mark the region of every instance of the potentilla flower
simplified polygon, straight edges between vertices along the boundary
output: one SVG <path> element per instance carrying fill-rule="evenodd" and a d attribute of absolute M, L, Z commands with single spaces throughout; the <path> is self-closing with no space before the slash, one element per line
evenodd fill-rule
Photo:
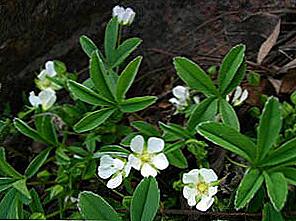
<path fill-rule="evenodd" d="M 135 16 L 135 12 L 130 8 L 128 8 L 124 9 L 123 7 L 119 6 L 115 6 L 113 9 L 112 17 L 117 17 L 118 22 L 122 25 L 130 25 L 133 21 Z"/>
<path fill-rule="evenodd" d="M 218 178 L 216 174 L 212 169 L 207 169 L 204 168 L 200 169 L 194 169 L 187 173 L 183 174 L 183 176 L 182 181 L 185 185 L 183 189 L 183 196 L 187 199 L 189 207 L 190 206 L 196 206 L 197 209 L 201 211 L 205 211 L 209 209 L 213 203 L 214 202 L 214 198 L 213 197 L 217 192 L 218 187 L 216 186 Z"/>
<path fill-rule="evenodd" d="M 157 174 L 158 170 L 162 170 L 166 169 L 169 165 L 169 163 L 166 156 L 163 152 L 164 146 L 165 145 L 163 140 L 159 138 L 155 137 L 150 137 L 146 144 L 142 135 L 136 135 L 131 141 L 130 147 L 133 153 L 129 155 L 128 160 L 133 168 L 140 170 L 143 177 L 153 176 L 154 178 Z"/>
<path fill-rule="evenodd" d="M 227 94 L 226 99 L 229 103 L 230 99 L 230 97 L 233 93 L 233 97 L 231 101 L 231 103 L 234 105 L 232 106 L 236 106 L 240 105 L 247 99 L 248 95 L 248 91 L 246 89 L 242 90 L 243 89 L 239 86 L 237 86 L 234 92 L 231 92 L 228 96 Z"/>
<path fill-rule="evenodd" d="M 124 177 L 126 177 L 130 174 L 131 167 L 130 163 L 120 159 L 116 158 L 112 158 L 112 157 L 108 155 L 105 155 L 100 158 L 100 165 L 98 168 L 98 174 L 100 178 L 107 179 L 111 177 L 111 178 L 107 183 L 107 187 L 111 189 L 117 188 L 122 182 Z"/>
<path fill-rule="evenodd" d="M 187 88 L 183 86 L 178 85 L 172 89 L 172 92 L 174 96 L 174 98 L 172 98 L 168 101 L 171 102 L 177 109 L 178 110 L 176 111 L 185 109 L 188 105 L 189 97 L 189 92 L 188 88 Z"/>
<path fill-rule="evenodd" d="M 30 92 L 29 99 L 29 101 L 33 107 L 38 108 L 39 105 L 41 105 L 43 110 L 45 111 L 49 109 L 54 104 L 56 100 L 56 96 L 55 91 L 54 91 L 51 89 L 46 89 L 42 91 L 38 94 L 38 96 L 35 95 L 34 91 Z"/>
<path fill-rule="evenodd" d="M 52 61 L 47 61 L 45 64 L 45 69 L 43 69 L 37 77 L 38 79 L 35 80 L 36 84 L 40 90 L 44 90 L 45 89 L 50 88 L 53 90 L 57 90 L 61 89 L 61 86 L 58 85 L 47 78 L 48 77 L 55 77 L 57 74 L 56 70 L 55 72 L 54 62 Z"/>

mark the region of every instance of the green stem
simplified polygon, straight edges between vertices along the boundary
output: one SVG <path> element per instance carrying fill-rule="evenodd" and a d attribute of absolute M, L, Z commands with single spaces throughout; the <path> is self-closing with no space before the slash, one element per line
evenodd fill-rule
<path fill-rule="evenodd" d="M 231 163 L 244 168 L 248 168 L 248 166 L 244 164 L 237 162 L 233 160 L 226 155 L 226 159 L 231 162 Z"/>

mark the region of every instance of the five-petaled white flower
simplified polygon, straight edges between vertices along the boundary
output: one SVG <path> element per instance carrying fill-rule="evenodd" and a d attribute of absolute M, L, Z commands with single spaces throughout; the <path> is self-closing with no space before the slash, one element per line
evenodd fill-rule
<path fill-rule="evenodd" d="M 189 207 L 190 206 L 196 206 L 197 209 L 201 211 L 205 211 L 209 209 L 213 203 L 214 202 L 214 198 L 213 197 L 217 192 L 218 187 L 214 185 L 215 181 L 217 181 L 218 177 L 212 169 L 207 169 L 203 168 L 201 169 L 194 169 L 187 173 L 184 173 L 183 176 L 182 181 L 185 185 L 183 189 L 183 196 L 187 199 Z"/>
<path fill-rule="evenodd" d="M 54 91 L 51 89 L 46 89 L 42 91 L 38 94 L 38 96 L 35 95 L 34 91 L 31 91 L 29 96 L 29 100 L 32 106 L 36 108 L 40 105 L 41 105 L 43 110 L 45 111 L 49 109 L 55 102 L 56 100 L 56 96 L 55 91 Z"/>
<path fill-rule="evenodd" d="M 117 17 L 118 22 L 122 25 L 130 25 L 133 21 L 135 16 L 135 12 L 130 8 L 123 9 L 125 8 L 118 5 L 114 7 L 113 10 L 112 16 L 115 17 Z"/>
<path fill-rule="evenodd" d="M 51 78 L 56 76 L 57 74 L 57 73 L 54 66 L 54 62 L 52 61 L 47 61 L 45 64 L 45 69 L 43 69 L 37 77 L 39 78 L 35 81 L 37 86 L 42 90 L 49 88 L 50 88 L 53 90 L 58 90 L 62 88 L 60 87 L 62 86 L 58 85 L 47 78 L 47 77 L 51 77 Z"/>
<path fill-rule="evenodd" d="M 111 177 L 111 178 L 107 183 L 107 187 L 111 189 L 117 188 L 122 182 L 123 178 L 128 176 L 130 172 L 131 168 L 130 163 L 117 158 L 113 158 L 109 155 L 105 155 L 100 158 L 100 165 L 98 168 L 98 174 L 100 178 L 107 179 Z"/>
<path fill-rule="evenodd" d="M 188 105 L 189 95 L 190 97 L 189 92 L 188 88 L 187 88 L 183 86 L 178 85 L 172 89 L 172 92 L 175 97 L 170 99 L 169 102 L 173 104 L 177 109 L 178 110 L 176 111 L 185 109 Z"/>
<path fill-rule="evenodd" d="M 228 95 L 226 96 L 226 100 L 229 101 L 230 99 L 230 97 L 233 93 L 233 97 L 231 101 L 231 103 L 234 105 L 232 106 L 237 106 L 241 104 L 247 99 L 248 95 L 248 91 L 246 89 L 242 90 L 243 89 L 239 86 L 237 86 L 234 92 L 232 92 Z"/>
<path fill-rule="evenodd" d="M 129 155 L 128 160 L 133 168 L 140 170 L 143 177 L 153 176 L 154 178 L 157 174 L 158 170 L 162 170 L 166 169 L 169 165 L 168 159 L 167 159 L 166 155 L 162 152 L 164 148 L 164 142 L 162 139 L 155 137 L 150 137 L 146 145 L 143 136 L 137 134 L 131 141 L 130 147 L 133 153 Z"/>

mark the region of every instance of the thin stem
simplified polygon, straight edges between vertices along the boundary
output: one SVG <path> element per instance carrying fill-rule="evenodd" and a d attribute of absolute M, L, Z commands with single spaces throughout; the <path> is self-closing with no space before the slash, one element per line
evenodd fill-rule
<path fill-rule="evenodd" d="M 226 159 L 231 162 L 231 163 L 244 168 L 248 168 L 248 166 L 244 164 L 237 162 L 233 160 L 226 155 Z"/>

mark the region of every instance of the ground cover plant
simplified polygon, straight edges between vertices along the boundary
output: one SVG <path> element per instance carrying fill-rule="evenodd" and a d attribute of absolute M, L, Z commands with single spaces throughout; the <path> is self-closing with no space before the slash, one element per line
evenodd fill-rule
<path fill-rule="evenodd" d="M 250 108 L 249 115 L 252 119 L 253 129 L 246 131 L 237 114 L 238 110 L 248 97 L 249 91 L 240 84 L 246 79 L 257 86 L 260 81 L 258 74 L 248 71 L 245 55 L 246 48 L 244 44 L 239 44 L 230 49 L 222 60 L 219 68 L 213 67 L 206 71 L 190 59 L 182 56 L 175 57 L 172 62 L 179 80 L 167 101 L 173 110 L 173 115 L 181 117 L 176 121 L 161 121 L 155 125 L 142 119 L 138 112 L 147 109 L 159 101 L 159 97 L 150 95 L 128 96 L 144 58 L 132 54 L 143 41 L 137 37 L 125 38 L 121 29 L 131 28 L 136 14 L 131 8 L 114 6 L 112 17 L 106 26 L 103 46 L 98 46 L 87 36 L 80 36 L 81 48 L 89 58 L 89 75 L 83 80 L 75 73 L 71 73 L 63 62 L 55 60 L 45 62 L 45 68 L 35 77 L 36 89 L 27 95 L 25 109 L 16 116 L 3 116 L 0 125 L 0 139 L 17 134 L 21 134 L 31 140 L 33 144 L 38 145 L 38 151 L 29 164 L 20 169 L 12 166 L 4 148 L 0 148 L 0 190 L 1 194 L 0 211 L 0 219 L 54 219 L 119 220 L 145 221 L 156 220 L 184 220 L 183 215 L 197 215 L 201 219 L 241 219 L 245 214 L 245 219 L 270 220 L 293 220 L 296 178 L 296 155 L 295 116 L 296 92 L 292 93 L 289 101 L 282 102 L 275 96 L 260 95 L 261 107 Z M 220 173 L 214 169 L 210 162 L 210 153 L 214 148 L 224 152 L 229 163 Z M 232 179 L 233 172 L 241 171 L 241 179 L 236 183 Z"/>

